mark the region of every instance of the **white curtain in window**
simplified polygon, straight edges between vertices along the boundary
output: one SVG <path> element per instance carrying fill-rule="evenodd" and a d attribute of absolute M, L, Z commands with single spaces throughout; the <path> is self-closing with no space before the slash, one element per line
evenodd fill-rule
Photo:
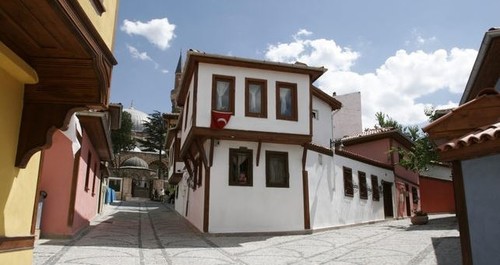
<path fill-rule="evenodd" d="M 253 113 L 260 113 L 261 111 L 261 88 L 260 86 L 255 84 L 251 84 L 250 86 L 249 84 L 249 91 L 250 95 L 249 102 L 249 111 Z"/>
<path fill-rule="evenodd" d="M 292 115 L 291 114 L 291 90 L 287 88 L 281 88 L 280 91 L 280 109 L 281 115 L 288 116 Z"/>
<path fill-rule="evenodd" d="M 270 159 L 270 164 L 269 162 L 271 176 L 270 177 L 270 182 L 276 184 L 280 184 L 284 182 L 286 178 L 285 173 L 286 175 L 285 165 L 283 160 L 278 158 L 274 157 Z"/>
<path fill-rule="evenodd" d="M 229 82 L 219 81 L 217 83 L 217 104 L 216 109 L 219 110 L 229 110 L 229 90 L 228 92 L 229 86 Z"/>

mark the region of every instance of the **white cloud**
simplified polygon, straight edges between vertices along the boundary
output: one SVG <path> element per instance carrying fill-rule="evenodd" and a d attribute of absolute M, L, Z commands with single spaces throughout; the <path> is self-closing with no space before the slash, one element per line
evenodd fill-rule
<path fill-rule="evenodd" d="M 455 48 L 449 51 L 441 49 L 428 53 L 419 50 L 410 52 L 403 50 L 397 51 L 373 72 L 361 74 L 350 70 L 361 55 L 357 52 L 338 45 L 334 40 L 320 39 L 314 39 L 300 40 L 296 39 L 290 43 L 282 43 L 274 45 L 269 45 L 265 55 L 268 60 L 287 62 L 301 61 L 311 66 L 325 66 L 328 70 L 317 82 L 318 86 L 330 95 L 334 92 L 340 95 L 361 90 L 363 121 L 364 127 L 372 127 L 375 123 L 375 113 L 379 111 L 384 112 L 396 120 L 404 124 L 418 124 L 426 121 L 424 110 L 429 104 L 416 102 L 420 98 L 440 90 L 447 90 L 452 93 L 462 93 L 477 54 L 476 50 Z M 454 106 L 454 102 L 447 102 L 443 99 L 443 106 Z"/>
<path fill-rule="evenodd" d="M 156 46 L 162 50 L 167 49 L 170 45 L 171 40 L 175 37 L 174 31 L 176 26 L 174 24 L 170 24 L 167 18 L 163 18 L 159 19 L 153 19 L 147 22 L 124 20 L 120 29 L 130 35 L 137 35 L 145 37 L 148 41 Z"/>
<path fill-rule="evenodd" d="M 141 52 L 136 48 L 128 44 L 126 45 L 129 52 L 133 58 L 138 59 L 144 61 L 149 61 L 153 63 L 154 67 L 154 69 L 159 71 L 164 74 L 168 73 L 168 70 L 166 69 L 160 68 L 160 65 L 154 60 L 145 52 Z"/>
<path fill-rule="evenodd" d="M 289 62 L 291 63 L 297 61 L 306 63 L 309 62 L 313 62 L 317 66 L 328 66 L 332 71 L 339 70 L 348 70 L 354 64 L 355 60 L 359 58 L 360 54 L 352 51 L 348 48 L 338 46 L 333 40 L 319 39 L 313 40 L 295 40 L 294 42 L 285 44 L 281 43 L 276 45 L 269 45 L 265 54 L 266 58 L 274 61 Z"/>
<path fill-rule="evenodd" d="M 302 36 L 309 36 L 313 34 L 313 33 L 305 29 L 300 29 L 293 37 L 295 38 L 293 39 L 298 39 Z"/>
<path fill-rule="evenodd" d="M 127 45 L 127 48 L 132 57 L 140 60 L 147 61 L 153 61 L 151 57 L 148 56 L 146 52 L 139 52 L 137 48 L 133 47 L 134 46 Z"/>
<path fill-rule="evenodd" d="M 416 46 L 417 47 L 421 47 L 425 45 L 433 43 L 437 41 L 437 37 L 434 36 L 430 37 L 426 37 L 417 29 L 413 29 L 411 33 L 412 37 L 411 38 L 413 39 L 405 41 L 405 44 L 408 46 L 412 44 Z"/>

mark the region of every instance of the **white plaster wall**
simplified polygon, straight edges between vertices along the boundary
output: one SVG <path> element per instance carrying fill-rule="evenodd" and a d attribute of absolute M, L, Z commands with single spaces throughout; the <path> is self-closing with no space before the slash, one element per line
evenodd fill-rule
<path fill-rule="evenodd" d="M 311 226 L 312 229 L 318 229 L 379 220 L 384 220 L 384 205 L 383 194 L 380 192 L 380 201 L 372 201 L 372 193 L 368 191 L 368 200 L 360 199 L 359 189 L 355 189 L 354 197 L 347 197 L 344 195 L 343 172 L 343 166 L 351 168 L 353 173 L 353 183 L 359 186 L 358 179 L 358 171 L 362 171 L 366 173 L 367 181 L 367 187 L 371 189 L 371 174 L 378 176 L 378 182 L 380 187 L 382 179 L 388 182 L 394 182 L 394 175 L 392 171 L 367 164 L 335 154 L 333 158 L 326 155 L 321 155 L 312 151 L 308 151 L 306 168 L 309 178 L 309 195 Z M 393 189 L 393 198 L 395 193 Z"/>
<path fill-rule="evenodd" d="M 429 177 L 443 180 L 452 181 L 451 168 L 447 166 L 432 164 L 428 165 L 428 169 L 421 172 L 419 173 L 423 176 L 425 176 Z"/>
<path fill-rule="evenodd" d="M 355 92 L 347 94 L 334 96 L 334 98 L 342 103 L 342 108 L 334 114 L 334 128 L 333 133 L 335 139 L 341 138 L 347 135 L 354 135 L 363 132 L 362 123 L 361 100 L 361 96 L 360 92 Z"/>
<path fill-rule="evenodd" d="M 500 221 L 500 213 L 498 203 L 500 200 L 500 192 L 498 191 L 500 187 L 500 154 L 462 161 L 462 169 L 464 181 L 465 197 L 467 210 L 471 244 L 472 258 L 474 264 L 500 264 L 500 245 L 499 241 L 500 235 L 500 231 L 499 227 Z"/>
<path fill-rule="evenodd" d="M 188 193 L 188 189 L 187 182 L 188 174 L 184 172 L 184 176 L 178 184 L 178 195 L 174 202 L 174 206 L 176 211 L 181 215 L 185 217 L 186 215 L 186 205 Z"/>
<path fill-rule="evenodd" d="M 312 109 L 318 111 L 318 119 L 312 119 L 313 123 L 313 138 L 312 143 L 328 148 L 330 145 L 330 139 L 333 139 L 332 128 L 332 113 L 331 106 L 327 104 L 323 101 L 315 97 L 313 97 L 312 103 L 313 105 Z"/>
<path fill-rule="evenodd" d="M 247 68 L 200 63 L 198 74 L 198 86 L 196 127 L 210 127 L 211 115 L 212 81 L 213 74 L 231 76 L 235 76 L 235 112 L 225 128 L 232 129 L 271 132 L 277 132 L 307 135 L 309 134 L 310 88 L 310 80 L 308 75 Z M 267 118 L 245 117 L 245 78 L 254 78 L 267 80 L 267 100 L 268 104 L 267 109 L 268 113 Z M 288 82 L 297 84 L 298 114 L 298 122 L 281 120 L 276 120 L 276 81 Z"/>
<path fill-rule="evenodd" d="M 188 210 L 188 214 L 186 218 L 197 228 L 201 231 L 203 231 L 204 199 L 204 187 L 202 182 L 202 186 L 196 188 L 196 190 L 190 189 L 189 192 L 189 201 L 187 204 Z M 203 183 L 205 179 L 203 176 Z"/>
<path fill-rule="evenodd" d="M 256 232 L 295 231 L 304 229 L 303 201 L 302 190 L 302 171 L 301 167 L 302 147 L 292 145 L 262 144 L 259 164 L 256 168 L 257 142 L 220 141 L 219 145 L 214 148 L 214 162 L 211 171 L 209 233 Z M 253 150 L 253 186 L 229 186 L 228 174 L 229 148 L 238 148 L 242 146 Z M 290 177 L 289 182 L 289 188 L 267 188 L 265 181 L 265 150 L 288 152 Z"/>

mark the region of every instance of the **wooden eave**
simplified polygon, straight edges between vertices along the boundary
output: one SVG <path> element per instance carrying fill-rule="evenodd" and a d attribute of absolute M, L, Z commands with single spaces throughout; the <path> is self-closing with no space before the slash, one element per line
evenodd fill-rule
<path fill-rule="evenodd" d="M 347 150 L 337 149 L 335 149 L 334 153 L 338 155 L 362 162 L 378 167 L 390 170 L 394 170 L 394 166 L 389 164 L 386 164 L 381 162 L 352 152 Z"/>
<path fill-rule="evenodd" d="M 165 122 L 167 129 L 174 127 L 177 127 L 180 115 L 179 113 L 164 113 L 162 116 Z"/>
<path fill-rule="evenodd" d="M 92 144 L 99 156 L 101 161 L 113 162 L 113 156 L 111 140 L 108 122 L 107 121 L 107 115 L 102 112 L 78 112 L 77 115 L 81 125 L 89 137 Z"/>
<path fill-rule="evenodd" d="M 329 105 L 330 105 L 332 110 L 340 109 L 342 107 L 342 103 L 326 93 L 317 87 L 313 85 L 311 85 L 311 87 L 312 95 L 318 98 L 323 101 Z"/>
<path fill-rule="evenodd" d="M 177 185 L 180 181 L 182 178 L 183 174 L 181 173 L 174 173 L 168 178 L 167 182 L 172 185 Z"/>
<path fill-rule="evenodd" d="M 120 104 L 109 104 L 108 110 L 110 117 L 110 129 L 112 130 L 116 130 L 121 128 L 121 117 L 123 109 L 123 106 Z"/>
<path fill-rule="evenodd" d="M 173 141 L 177 138 L 177 134 L 179 130 L 178 128 L 169 128 L 167 132 L 167 136 L 165 144 L 165 148 L 168 150 L 170 146 L 172 141 Z"/>
<path fill-rule="evenodd" d="M 304 146 L 312 141 L 312 136 L 310 135 L 291 134 L 254 131 L 224 129 L 218 130 L 209 128 L 199 127 L 192 127 L 180 151 L 180 157 L 184 157 L 188 151 L 195 142 L 195 139 L 203 139 L 202 140 L 213 138 L 213 139 L 241 141 L 260 142 L 286 144 L 300 145 Z"/>
<path fill-rule="evenodd" d="M 480 127 L 488 125 L 499 121 L 500 117 L 500 94 L 493 95 L 489 94 L 484 94 L 475 99 L 464 104 L 442 117 L 433 122 L 424 128 L 423 129 L 436 144 L 439 145 L 450 140 L 464 135 Z"/>
<path fill-rule="evenodd" d="M 484 88 L 494 87 L 499 79 L 500 75 L 500 29 L 494 29 L 494 28 L 486 32 L 480 48 L 463 95 L 459 104 L 463 104 L 473 99 L 475 99 Z"/>
<path fill-rule="evenodd" d="M 396 140 L 398 143 L 402 144 L 405 148 L 410 149 L 414 144 L 412 141 L 402 134 L 399 130 L 395 129 L 389 131 L 372 134 L 364 136 L 361 136 L 345 140 L 342 140 L 342 143 L 346 146 L 354 145 L 373 141 L 387 138 Z"/>
<path fill-rule="evenodd" d="M 69 0 L 35 1 L 11 0 L 0 2 L 0 40 L 35 70 L 39 79 L 38 83 L 25 85 L 24 94 L 24 104 L 15 165 L 24 169 L 32 154 L 49 146 L 52 132 L 57 128 L 64 130 L 67 125 L 72 114 L 76 111 L 92 108 L 102 110 L 107 108 L 110 93 L 109 89 L 112 67 L 117 63 L 112 53 L 82 8 L 77 1 Z"/>
<path fill-rule="evenodd" d="M 188 52 L 180 84 L 180 90 L 177 99 L 177 106 L 183 106 L 186 98 L 189 87 L 195 68 L 197 68 L 199 63 L 204 63 L 222 65 L 246 68 L 258 69 L 301 74 L 307 74 L 310 78 L 311 83 L 320 77 L 327 69 L 323 67 L 311 67 L 300 63 L 290 64 L 243 58 L 203 53 L 201 52 L 190 50 Z"/>

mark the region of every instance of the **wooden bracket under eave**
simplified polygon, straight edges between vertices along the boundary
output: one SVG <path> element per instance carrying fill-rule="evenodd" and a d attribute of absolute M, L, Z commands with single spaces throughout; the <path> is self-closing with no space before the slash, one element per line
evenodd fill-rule
<path fill-rule="evenodd" d="M 17 150 L 15 166 L 21 168 L 25 168 L 33 154 L 46 148 L 50 147 L 53 133 L 56 129 L 66 130 L 71 117 L 76 111 L 87 109 L 83 106 L 64 104 L 34 103 L 25 102 L 23 108 Z"/>

